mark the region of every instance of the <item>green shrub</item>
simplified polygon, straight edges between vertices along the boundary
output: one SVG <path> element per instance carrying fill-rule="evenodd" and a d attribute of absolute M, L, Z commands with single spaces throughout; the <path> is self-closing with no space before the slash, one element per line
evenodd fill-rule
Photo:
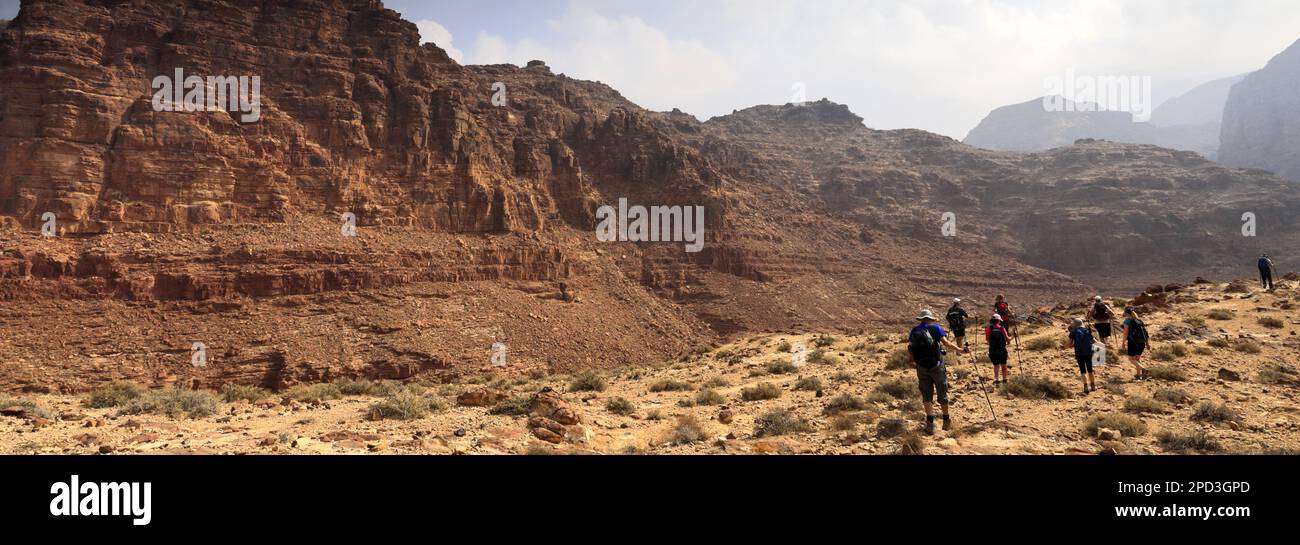
<path fill-rule="evenodd" d="M 706 435 L 701 425 L 693 416 L 687 415 L 678 416 L 676 424 L 670 434 L 670 443 L 677 445 L 683 445 L 698 442 L 704 439 Z"/>
<path fill-rule="evenodd" d="M 1159 380 L 1178 382 L 1184 382 L 1188 380 L 1186 373 L 1182 369 L 1169 365 L 1158 365 L 1148 368 L 1150 377 Z"/>
<path fill-rule="evenodd" d="M 531 395 L 519 395 L 500 402 L 489 410 L 489 413 L 493 415 L 518 416 L 529 415 L 531 408 L 531 403 L 532 399 Z"/>
<path fill-rule="evenodd" d="M 730 386 L 730 383 L 722 377 L 715 377 L 708 380 L 703 383 L 701 389 L 724 388 Z"/>
<path fill-rule="evenodd" d="M 1189 325 L 1195 328 L 1200 328 L 1206 326 L 1206 321 L 1203 317 L 1196 316 L 1186 318 L 1185 322 Z"/>
<path fill-rule="evenodd" d="M 403 387 L 391 389 L 382 400 L 372 405 L 369 409 L 369 415 L 372 420 L 392 419 L 399 420 L 412 420 L 421 418 L 429 413 L 445 409 L 446 405 L 438 398 L 430 396 L 423 388 L 409 385 Z"/>
<path fill-rule="evenodd" d="M 785 435 L 791 433 L 803 433 L 812 431 L 812 425 L 806 420 L 786 409 L 776 409 L 763 414 L 755 420 L 754 435 L 758 437 Z"/>
<path fill-rule="evenodd" d="M 1246 354 L 1260 354 L 1262 351 L 1262 347 L 1255 341 L 1247 339 L 1241 339 L 1236 342 L 1233 348 L 1238 352 Z"/>
<path fill-rule="evenodd" d="M 808 362 L 830 365 L 838 365 L 842 362 L 837 356 L 819 348 L 813 351 L 808 357 Z"/>
<path fill-rule="evenodd" d="M 569 389 L 576 392 L 581 391 L 594 391 L 598 392 L 602 391 L 606 388 L 606 384 L 603 378 L 591 370 L 586 370 L 575 376 L 570 385 Z"/>
<path fill-rule="evenodd" d="M 1203 402 L 1197 406 L 1191 418 L 1193 421 L 1217 423 L 1237 422 L 1241 420 L 1240 415 L 1235 411 L 1226 405 L 1209 402 Z"/>
<path fill-rule="evenodd" d="M 704 406 L 715 406 L 725 404 L 725 397 L 710 388 L 699 392 L 696 396 L 695 401 L 696 404 Z"/>
<path fill-rule="evenodd" d="M 921 435 L 915 432 L 911 432 L 902 436 L 899 441 L 899 448 L 896 455 L 922 455 L 925 447 L 925 442 Z"/>
<path fill-rule="evenodd" d="M 1183 390 L 1174 388 L 1160 388 L 1155 391 L 1153 395 L 1154 399 L 1162 402 L 1174 404 L 1181 404 L 1190 400 L 1190 396 Z"/>
<path fill-rule="evenodd" d="M 617 415 L 626 416 L 631 414 L 636 411 L 636 406 L 630 401 L 622 397 L 614 397 L 606 402 L 606 409 L 612 413 Z"/>
<path fill-rule="evenodd" d="M 1125 437 L 1135 437 L 1145 434 L 1147 430 L 1146 425 L 1140 420 L 1128 415 L 1117 413 L 1109 413 L 1092 416 L 1085 422 L 1085 431 L 1092 436 L 1096 436 L 1099 429 L 1105 428 L 1118 431 Z"/>
<path fill-rule="evenodd" d="M 896 378 L 886 380 L 878 384 L 873 391 L 890 396 L 896 399 L 905 399 L 911 397 L 916 397 L 920 395 L 916 381 L 906 379 Z"/>
<path fill-rule="evenodd" d="M 826 415 L 837 415 L 845 412 L 860 411 L 866 409 L 868 406 L 867 402 L 862 399 L 847 393 L 843 393 L 828 401 L 822 413 Z"/>
<path fill-rule="evenodd" d="M 664 379 L 652 383 L 649 388 L 649 392 L 665 392 L 688 391 L 693 389 L 692 385 L 686 382 L 670 379 Z"/>
<path fill-rule="evenodd" d="M 1269 329 L 1281 329 L 1285 327 L 1285 323 L 1283 320 L 1273 317 L 1259 317 L 1256 322 L 1262 326 Z"/>
<path fill-rule="evenodd" d="M 392 391 L 393 387 L 387 384 L 377 381 L 362 379 L 345 379 L 335 380 L 333 383 L 342 395 L 355 396 L 382 396 Z"/>
<path fill-rule="evenodd" d="M 1207 315 L 1209 319 L 1220 321 L 1226 321 L 1234 319 L 1236 314 L 1232 310 L 1219 308 L 1209 310 Z"/>
<path fill-rule="evenodd" d="M 1168 362 L 1175 361 L 1188 355 L 1188 348 L 1182 344 L 1169 344 L 1151 352 L 1151 358 L 1155 360 Z"/>
<path fill-rule="evenodd" d="M 114 381 L 98 387 L 91 391 L 82 403 L 89 408 L 106 408 L 123 406 L 143 395 L 146 391 L 142 386 L 126 381 Z"/>
<path fill-rule="evenodd" d="M 270 392 L 259 387 L 227 383 L 222 386 L 221 393 L 222 399 L 227 402 L 233 402 L 241 400 L 250 402 L 251 403 L 259 401 L 269 396 Z"/>
<path fill-rule="evenodd" d="M 1133 396 L 1126 399 L 1124 407 L 1126 411 L 1137 413 L 1156 413 L 1156 414 L 1168 412 L 1167 407 L 1162 403 L 1153 399 L 1145 398 L 1137 396 Z"/>
<path fill-rule="evenodd" d="M 1040 337 L 1028 340 L 1025 344 L 1025 348 L 1030 351 L 1043 351 L 1056 349 L 1061 346 L 1059 342 L 1050 337 Z"/>
<path fill-rule="evenodd" d="M 0 409 L 6 408 L 17 407 L 24 409 L 28 414 L 42 418 L 49 419 L 53 418 L 53 414 L 30 399 L 19 397 L 13 397 L 0 393 Z"/>
<path fill-rule="evenodd" d="M 832 375 L 832 380 L 839 382 L 850 383 L 853 379 L 853 375 L 846 371 L 840 371 Z"/>
<path fill-rule="evenodd" d="M 284 394 L 286 398 L 305 403 L 319 403 L 324 401 L 338 399 L 344 396 L 341 390 L 335 384 L 321 383 L 316 384 L 302 385 L 294 387 L 289 390 Z"/>
<path fill-rule="evenodd" d="M 744 401 L 752 401 L 767 400 L 779 398 L 782 394 L 781 389 L 772 383 L 764 382 L 750 388 L 744 388 L 741 392 L 741 396 Z"/>
<path fill-rule="evenodd" d="M 1232 343 L 1228 339 L 1220 337 L 1210 339 L 1207 343 L 1208 345 L 1215 348 L 1225 349 L 1231 347 Z"/>
<path fill-rule="evenodd" d="M 1216 452 L 1222 450 L 1222 446 L 1214 439 L 1203 431 L 1197 431 L 1187 434 L 1179 433 L 1165 430 L 1157 434 L 1158 444 L 1167 452 L 1184 452 L 1190 450 L 1206 452 Z"/>
<path fill-rule="evenodd" d="M 771 374 L 782 374 L 793 373 L 797 371 L 797 367 L 792 362 L 785 359 L 777 359 L 767 363 L 766 368 L 767 372 Z"/>
<path fill-rule="evenodd" d="M 836 341 L 835 337 L 828 335 L 817 335 L 813 340 L 814 346 L 821 348 L 828 347 L 832 346 Z"/>
<path fill-rule="evenodd" d="M 1261 383 L 1274 384 L 1293 384 L 1300 383 L 1300 376 L 1294 368 L 1281 363 L 1273 362 L 1269 362 L 1264 365 L 1257 374 L 1256 380 Z"/>
<path fill-rule="evenodd" d="M 1021 374 L 1011 378 L 1001 388 L 1001 392 L 1005 395 L 1012 397 L 1028 399 L 1069 399 L 1074 393 L 1062 383 L 1048 379 Z"/>
<path fill-rule="evenodd" d="M 218 405 L 218 398 L 214 393 L 207 391 L 202 391 L 175 389 L 166 389 L 147 392 L 131 400 L 117 410 L 119 415 L 158 414 L 164 415 L 170 418 L 177 418 L 183 416 L 190 418 L 200 418 L 210 416 L 216 413 Z"/>
<path fill-rule="evenodd" d="M 777 352 L 787 353 L 792 350 L 792 344 L 788 341 L 782 341 L 776 348 Z"/>
<path fill-rule="evenodd" d="M 907 425 L 906 421 L 899 419 L 882 419 L 877 424 L 877 436 L 881 438 L 890 438 L 902 435 L 907 432 Z"/>
<path fill-rule="evenodd" d="M 912 369 L 914 365 L 911 360 L 908 351 L 904 349 L 896 351 L 890 354 L 885 363 L 885 370 L 891 370 Z"/>
<path fill-rule="evenodd" d="M 824 386 L 820 379 L 816 377 L 800 377 L 792 388 L 797 391 L 813 391 L 822 390 Z"/>

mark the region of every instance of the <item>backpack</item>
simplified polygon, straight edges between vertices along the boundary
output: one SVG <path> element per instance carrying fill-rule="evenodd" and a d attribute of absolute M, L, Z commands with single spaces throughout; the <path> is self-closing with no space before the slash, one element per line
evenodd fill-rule
<path fill-rule="evenodd" d="M 932 368 L 939 363 L 941 357 L 939 340 L 932 335 L 930 326 L 920 325 L 913 329 L 909 335 L 909 349 L 917 365 L 927 369 Z"/>
<path fill-rule="evenodd" d="M 1007 355 L 1008 337 L 1006 330 L 1000 325 L 989 326 L 988 331 L 988 343 L 990 355 Z"/>
<path fill-rule="evenodd" d="M 1271 269 L 1271 263 L 1269 259 L 1261 257 L 1258 261 L 1258 267 L 1261 269 Z"/>
<path fill-rule="evenodd" d="M 995 312 L 1001 316 L 1004 321 L 1010 321 L 1012 318 L 1010 308 L 1008 303 L 1003 302 L 995 305 Z"/>
<path fill-rule="evenodd" d="M 1098 302 L 1094 304 L 1093 315 L 1095 319 L 1108 321 L 1113 318 L 1113 313 L 1107 305 L 1103 302 Z"/>
<path fill-rule="evenodd" d="M 1149 339 L 1148 333 L 1144 323 L 1140 320 L 1134 319 L 1131 322 L 1131 326 L 1128 331 L 1127 341 L 1131 344 L 1136 344 L 1145 345 Z"/>
<path fill-rule="evenodd" d="M 952 307 L 947 314 L 947 321 L 952 329 L 964 329 L 966 324 L 965 323 L 964 311 L 957 307 Z"/>
<path fill-rule="evenodd" d="M 1074 342 L 1075 353 L 1077 357 L 1086 357 L 1091 358 L 1093 354 L 1093 347 L 1094 339 L 1090 330 L 1086 328 L 1080 327 L 1075 330 L 1072 334 L 1072 338 Z"/>

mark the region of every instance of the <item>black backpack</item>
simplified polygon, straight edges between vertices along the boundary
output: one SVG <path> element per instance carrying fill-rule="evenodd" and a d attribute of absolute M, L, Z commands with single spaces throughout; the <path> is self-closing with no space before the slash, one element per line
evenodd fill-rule
<path fill-rule="evenodd" d="M 954 329 L 964 329 L 966 324 L 965 323 L 964 311 L 957 307 L 952 307 L 947 314 L 947 319 L 951 328 Z"/>
<path fill-rule="evenodd" d="M 1113 318 L 1113 314 L 1109 308 L 1102 302 L 1094 303 L 1094 308 L 1093 313 L 1094 319 L 1109 320 Z"/>
<path fill-rule="evenodd" d="M 928 326 L 917 326 L 909 335 L 909 349 L 917 365 L 927 369 L 932 368 L 939 363 L 941 356 L 939 340 L 932 335 Z"/>
<path fill-rule="evenodd" d="M 1149 339 L 1148 333 L 1144 323 L 1140 320 L 1134 319 L 1131 326 L 1128 331 L 1128 342 L 1131 344 L 1136 344 L 1145 345 Z"/>
<path fill-rule="evenodd" d="M 1004 328 L 1000 326 L 989 326 L 988 344 L 990 355 L 1003 355 L 1007 354 L 1008 339 L 1007 334 Z"/>

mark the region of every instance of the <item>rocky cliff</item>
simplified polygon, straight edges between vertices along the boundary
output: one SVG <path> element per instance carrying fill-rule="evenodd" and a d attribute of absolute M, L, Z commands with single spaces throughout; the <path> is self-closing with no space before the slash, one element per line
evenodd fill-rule
<path fill-rule="evenodd" d="M 1091 292 L 1094 287 L 1131 288 L 1167 271 L 1234 269 L 1257 249 L 1239 240 L 1241 212 L 1255 211 L 1272 247 L 1297 242 L 1295 185 L 1261 173 L 1226 169 L 1189 153 L 1099 141 L 1027 156 L 984 151 L 919 130 L 873 131 L 844 106 L 828 102 L 751 108 L 704 122 L 680 112 L 646 112 L 606 85 L 553 73 L 544 63 L 461 67 L 434 44 L 420 45 L 416 27 L 374 0 L 149 2 L 145 1 L 31 0 L 0 38 L 0 243 L 2 389 L 74 391 L 112 377 L 198 385 L 240 381 L 276 387 L 346 376 L 447 379 L 486 366 L 497 343 L 508 344 L 512 371 L 558 371 L 664 361 L 722 337 L 763 330 L 857 330 L 863 323 L 906 323 L 916 310 L 961 294 L 978 307 L 1003 291 L 1025 307 Z M 682 243 L 599 242 L 594 234 L 597 207 L 622 199 L 634 205 L 699 206 L 705 210 L 704 249 L 688 253 Z M 177 72 L 200 77 L 258 77 L 257 110 L 215 107 L 156 90 Z"/>
<path fill-rule="evenodd" d="M 1268 170 L 1291 180 L 1300 180 L 1300 92 L 1300 40 L 1272 59 L 1265 68 L 1250 75 L 1233 87 L 1225 110 L 1221 135 L 1222 145 L 1220 159 L 1227 164 Z"/>

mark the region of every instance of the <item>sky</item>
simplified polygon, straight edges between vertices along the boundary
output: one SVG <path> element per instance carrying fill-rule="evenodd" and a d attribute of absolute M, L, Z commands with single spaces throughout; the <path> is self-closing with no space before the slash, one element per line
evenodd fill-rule
<path fill-rule="evenodd" d="M 462 64 L 511 63 L 521 65 L 533 59 L 544 60 L 556 73 L 605 82 L 642 107 L 663 111 L 677 108 L 703 119 L 760 104 L 781 104 L 796 101 L 799 87 L 808 101 L 824 98 L 847 105 L 873 129 L 919 128 L 961 139 L 992 109 L 1046 95 L 1046 81 L 1072 73 L 1079 77 L 1150 77 L 1152 99 L 1157 104 L 1205 82 L 1258 69 L 1300 37 L 1300 0 L 423 0 L 386 0 L 385 4 L 419 26 L 423 40 L 436 43 Z M 16 13 L 15 0 L 0 0 L 0 19 Z"/>

